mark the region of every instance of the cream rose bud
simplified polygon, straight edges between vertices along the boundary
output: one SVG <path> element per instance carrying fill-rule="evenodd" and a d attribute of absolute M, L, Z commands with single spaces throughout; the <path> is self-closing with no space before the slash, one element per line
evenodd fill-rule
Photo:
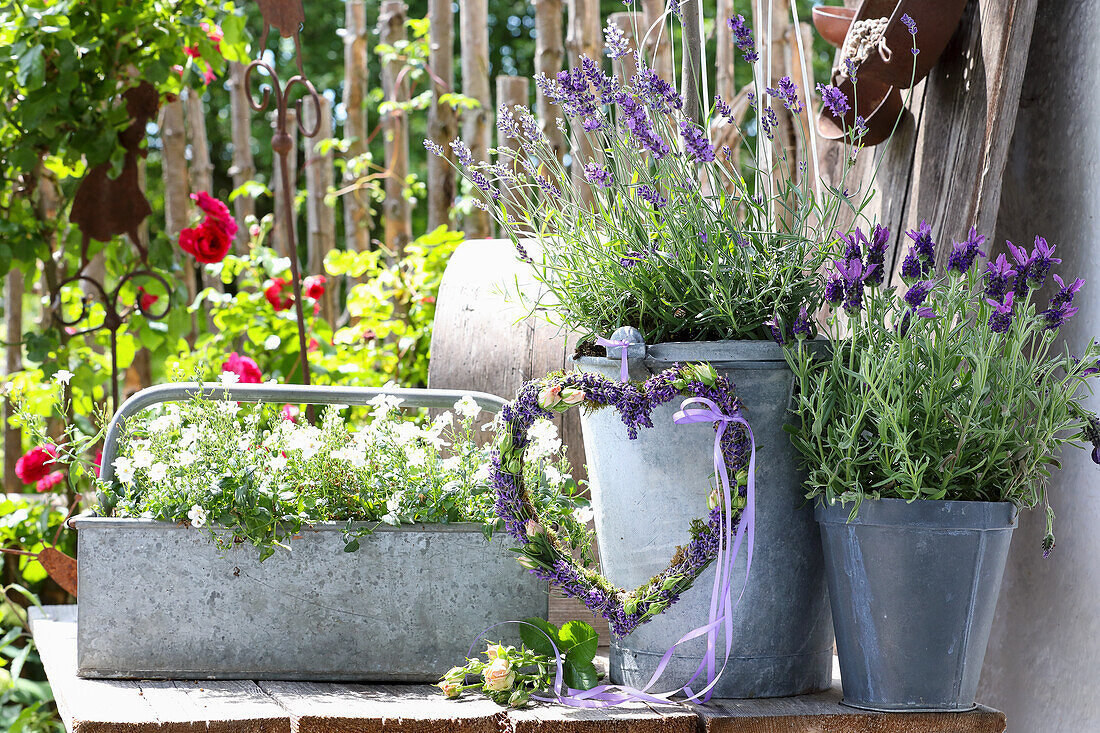
<path fill-rule="evenodd" d="M 461 683 L 452 681 L 443 681 L 437 685 L 448 698 L 456 698 L 462 693 L 462 687 Z"/>
<path fill-rule="evenodd" d="M 561 400 L 561 386 L 552 386 L 542 390 L 539 395 L 538 401 L 541 407 L 548 408 L 555 406 Z"/>
<path fill-rule="evenodd" d="M 535 536 L 544 532 L 543 527 L 536 521 L 530 518 L 525 524 L 525 531 L 528 537 Z"/>
<path fill-rule="evenodd" d="M 585 392 L 578 390 L 569 390 L 562 398 L 562 402 L 566 404 L 573 405 L 579 404 L 585 400 L 586 396 Z"/>
<path fill-rule="evenodd" d="M 491 691 L 504 691 L 510 689 L 514 683 L 515 675 L 508 660 L 498 657 L 485 669 L 484 673 L 485 687 Z"/>
<path fill-rule="evenodd" d="M 498 659 L 501 655 L 502 649 L 501 645 L 497 644 L 488 645 L 485 653 L 488 659 L 493 660 Z"/>

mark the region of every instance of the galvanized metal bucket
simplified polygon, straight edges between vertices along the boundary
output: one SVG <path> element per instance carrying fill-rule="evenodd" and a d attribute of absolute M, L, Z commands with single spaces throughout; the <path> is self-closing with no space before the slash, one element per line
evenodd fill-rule
<path fill-rule="evenodd" d="M 729 663 L 713 693 L 717 696 L 739 698 L 785 696 L 825 690 L 830 686 L 833 636 L 817 528 L 811 505 L 804 499 L 804 476 L 783 424 L 788 421 L 793 378 L 779 346 L 770 342 L 734 342 L 639 344 L 628 347 L 631 379 L 642 380 L 679 362 L 707 362 L 733 381 L 755 435 L 757 450 L 756 542 L 751 573 L 734 616 L 734 636 Z M 665 568 L 677 546 L 687 543 L 690 519 L 707 516 L 707 495 L 713 485 L 713 429 L 708 425 L 675 426 L 673 419 L 679 399 L 654 411 L 654 428 L 642 430 L 636 440 L 630 440 L 615 410 L 594 411 L 581 418 L 602 567 L 610 581 L 631 589 Z M 671 608 L 624 638 L 611 642 L 610 675 L 613 682 L 639 687 L 647 684 L 663 654 L 685 633 L 707 623 L 714 569 L 708 569 Z M 705 639 L 699 638 L 679 647 L 657 687 L 663 691 L 684 684 L 694 674 L 705 652 Z M 619 358 L 577 358 L 577 367 L 619 379 Z M 746 550 L 744 546 L 734 564 L 734 595 L 739 594 L 745 572 Z M 613 338 L 628 338 L 632 329 L 620 329 Z"/>
<path fill-rule="evenodd" d="M 966 711 L 975 707 L 975 697 L 1013 530 L 1017 525 L 1016 510 L 1011 503 L 881 499 L 863 501 L 854 520 L 848 521 L 853 506 L 819 504 L 815 511 L 821 530 L 845 703 L 858 708 L 885 711 Z"/>
<path fill-rule="evenodd" d="M 291 540 L 290 547 L 260 563 L 257 550 L 246 544 L 221 551 L 205 531 L 153 520 L 77 517 L 71 523 L 79 532 L 77 665 L 80 676 L 108 678 L 259 679 L 435 682 L 449 668 L 463 660 L 477 634 L 498 621 L 548 615 L 548 588 L 517 564 L 502 533 L 487 543 L 478 524 L 381 526 L 361 540 L 358 552 L 344 553 L 343 524 L 321 524 Z M 103 458 L 104 475 L 108 480 L 123 420 L 151 404 L 187 398 L 201 390 L 206 398 L 284 403 L 363 404 L 380 393 L 403 396 L 403 406 L 448 407 L 468 393 L 485 409 L 496 411 L 505 401 L 479 392 L 254 385 L 162 385 L 138 393 L 123 405 L 109 427 Z M 499 635 L 509 643 L 518 643 L 518 634 L 503 627 Z"/>

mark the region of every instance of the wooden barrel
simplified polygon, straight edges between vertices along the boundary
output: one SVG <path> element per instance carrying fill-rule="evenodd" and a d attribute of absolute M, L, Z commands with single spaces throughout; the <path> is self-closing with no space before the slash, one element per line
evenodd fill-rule
<path fill-rule="evenodd" d="M 542 292 L 530 267 L 518 258 L 510 240 L 482 239 L 464 241 L 451 257 L 442 280 L 437 299 L 429 368 L 429 387 L 447 389 L 476 389 L 511 399 L 526 381 L 570 368 L 567 361 L 576 343 L 575 336 L 556 326 L 550 325 L 540 313 L 530 311 Z M 571 410 L 555 420 L 577 479 L 584 478 L 584 454 L 578 411 Z"/>
<path fill-rule="evenodd" d="M 440 285 L 433 328 L 428 386 L 434 388 L 481 390 L 511 399 L 525 382 L 567 368 L 577 336 L 548 323 L 540 312 L 531 310 L 542 291 L 530 267 L 518 259 L 510 240 L 485 239 L 464 241 L 451 257 Z M 577 479 L 586 480 L 584 451 L 578 410 L 570 410 L 555 420 Z M 609 642 L 608 624 L 601 618 L 595 620 L 584 606 L 553 591 L 550 600 L 550 621 L 559 625 L 570 619 L 588 620 L 599 633 L 602 645 Z"/>

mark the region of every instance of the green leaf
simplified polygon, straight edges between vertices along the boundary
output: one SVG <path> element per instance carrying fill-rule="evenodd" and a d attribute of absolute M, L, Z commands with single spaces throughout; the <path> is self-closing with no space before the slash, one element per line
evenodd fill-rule
<path fill-rule="evenodd" d="M 525 623 L 520 625 L 520 635 L 523 643 L 528 649 L 537 654 L 552 658 L 554 657 L 554 645 L 558 645 L 559 651 L 562 647 L 556 626 L 542 619 L 533 617 L 524 619 Z"/>
<path fill-rule="evenodd" d="M 357 551 L 361 548 L 358 539 L 353 539 L 345 545 L 344 552 L 349 553 Z"/>
<path fill-rule="evenodd" d="M 574 664 L 590 663 L 594 659 L 598 645 L 598 634 L 589 624 L 578 620 L 573 620 L 564 624 L 559 631 L 559 637 L 564 647 L 563 651 L 567 659 Z"/>
<path fill-rule="evenodd" d="M 563 677 L 566 685 L 573 688 L 581 690 L 587 690 L 595 687 L 599 680 L 599 675 L 594 665 L 591 661 L 584 664 L 577 664 L 566 660 L 563 670 Z"/>

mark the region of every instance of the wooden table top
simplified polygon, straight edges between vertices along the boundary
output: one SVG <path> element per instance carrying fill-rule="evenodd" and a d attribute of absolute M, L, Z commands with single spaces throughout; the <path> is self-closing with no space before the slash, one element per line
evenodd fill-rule
<path fill-rule="evenodd" d="M 789 698 L 750 700 L 715 700 L 704 706 L 684 704 L 657 705 L 633 704 L 606 710 L 582 710 L 543 704 L 523 710 L 507 710 L 476 694 L 449 701 L 430 685 L 374 685 L 256 681 L 144 681 L 80 679 L 76 675 L 76 606 L 49 606 L 45 615 L 32 611 L 32 631 L 68 733 L 353 733 L 405 731 L 412 733 L 589 733 L 621 731 L 632 733 L 970 733 L 1002 733 L 1006 727 L 1004 714 L 984 707 L 969 713 L 868 713 L 841 706 L 839 682 L 829 692 Z"/>

